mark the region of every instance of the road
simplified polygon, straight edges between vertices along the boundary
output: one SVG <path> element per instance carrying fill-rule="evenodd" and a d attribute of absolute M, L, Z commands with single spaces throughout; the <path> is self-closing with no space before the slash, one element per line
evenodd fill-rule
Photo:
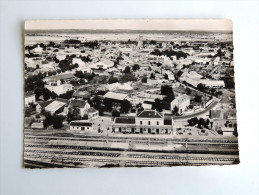
<path fill-rule="evenodd" d="M 182 120 L 186 120 L 190 119 L 194 117 L 200 117 L 206 114 L 206 113 L 209 114 L 209 111 L 217 105 L 219 101 L 219 99 L 214 99 L 212 103 L 207 107 L 204 110 L 197 112 L 187 115 L 178 116 L 174 116 L 174 119 L 175 121 L 180 120 L 178 121 Z"/>

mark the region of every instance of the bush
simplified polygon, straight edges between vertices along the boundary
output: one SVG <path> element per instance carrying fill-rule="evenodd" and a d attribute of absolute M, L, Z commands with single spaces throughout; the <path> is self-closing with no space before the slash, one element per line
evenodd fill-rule
<path fill-rule="evenodd" d="M 59 129 L 63 127 L 63 125 L 64 117 L 60 115 L 54 115 L 53 118 L 53 128 L 55 129 Z"/>
<path fill-rule="evenodd" d="M 117 111 L 117 110 L 113 110 L 115 111 L 112 111 L 112 116 L 115 117 L 120 117 L 120 112 Z"/>

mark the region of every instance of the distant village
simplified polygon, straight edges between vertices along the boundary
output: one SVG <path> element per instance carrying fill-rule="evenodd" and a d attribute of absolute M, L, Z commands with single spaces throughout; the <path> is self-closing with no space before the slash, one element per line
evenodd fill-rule
<path fill-rule="evenodd" d="M 133 40 L 97 40 L 93 41 L 71 38 L 61 41 L 25 45 L 25 128 L 34 129 L 63 130 L 74 132 L 127 134 L 165 134 L 181 136 L 237 136 L 236 114 L 233 53 L 233 41 L 202 41 L 202 34 L 187 41 L 165 41 L 148 39 L 140 34 L 138 38 Z"/>

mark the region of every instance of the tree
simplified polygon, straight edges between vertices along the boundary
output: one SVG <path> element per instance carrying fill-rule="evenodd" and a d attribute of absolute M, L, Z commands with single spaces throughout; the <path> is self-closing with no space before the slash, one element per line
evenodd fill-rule
<path fill-rule="evenodd" d="M 178 115 L 179 108 L 176 106 L 175 106 L 172 111 L 173 116 L 174 115 Z"/>
<path fill-rule="evenodd" d="M 142 83 L 147 83 L 147 77 L 145 75 L 142 79 Z"/>
<path fill-rule="evenodd" d="M 189 95 L 192 93 L 191 89 L 187 87 L 186 90 L 186 94 Z"/>
<path fill-rule="evenodd" d="M 201 95 L 197 95 L 196 93 L 194 100 L 194 101 L 199 103 L 202 102 L 202 96 Z"/>
<path fill-rule="evenodd" d="M 43 90 L 43 97 L 45 101 L 49 99 L 50 99 L 50 98 L 52 95 L 51 91 L 45 88 Z"/>
<path fill-rule="evenodd" d="M 104 103 L 105 110 L 109 112 L 111 111 L 113 104 L 111 100 L 106 98 L 105 98 L 103 103 Z"/>
<path fill-rule="evenodd" d="M 202 128 L 202 126 L 205 127 L 206 125 L 206 123 L 204 119 L 202 118 L 200 118 L 198 122 L 198 128 Z"/>
<path fill-rule="evenodd" d="M 197 85 L 197 88 L 198 90 L 203 92 L 203 90 L 204 92 L 206 88 L 204 84 L 201 83 Z"/>
<path fill-rule="evenodd" d="M 81 115 L 80 116 L 80 111 L 78 107 L 72 106 L 74 107 L 69 108 L 67 116 L 67 120 L 69 124 L 70 122 L 71 121 L 80 119 Z"/>
<path fill-rule="evenodd" d="M 152 105 L 152 110 L 156 109 L 157 110 L 160 112 L 162 111 L 162 103 L 160 99 L 156 98 L 154 103 Z"/>
<path fill-rule="evenodd" d="M 127 73 L 125 74 L 130 73 L 130 71 L 131 71 L 129 66 L 126 66 L 125 70 L 124 68 L 124 73 Z"/>
<path fill-rule="evenodd" d="M 92 100 L 93 106 L 93 107 L 97 109 L 98 108 L 99 108 L 101 104 L 101 100 L 99 96 L 95 95 Z"/>
<path fill-rule="evenodd" d="M 123 100 L 121 104 L 121 107 L 120 112 L 124 113 L 128 113 L 132 106 L 130 102 L 127 100 Z"/>
<path fill-rule="evenodd" d="M 112 116 L 115 117 L 120 117 L 120 112 L 116 111 L 118 110 L 113 110 L 112 112 Z"/>
<path fill-rule="evenodd" d="M 197 117 L 193 117 L 195 118 L 192 118 L 187 121 L 190 127 L 191 126 L 195 126 L 198 122 L 199 121 Z"/>
<path fill-rule="evenodd" d="M 164 79 L 168 79 L 168 74 L 164 74 Z"/>
<path fill-rule="evenodd" d="M 85 81 L 82 77 L 78 82 L 81 84 L 85 84 Z"/>
<path fill-rule="evenodd" d="M 118 82 L 118 79 L 112 76 L 109 78 L 108 84 L 109 83 L 110 84 Z"/>
<path fill-rule="evenodd" d="M 165 95 L 169 98 L 168 101 L 170 102 L 175 99 L 175 97 L 172 87 L 171 87 L 167 85 L 162 85 L 161 88 L 161 95 Z"/>
<path fill-rule="evenodd" d="M 72 98 L 74 91 L 75 90 L 69 90 L 71 91 L 67 91 L 66 93 L 59 95 L 60 98 L 67 99 L 68 100 Z"/>
<path fill-rule="evenodd" d="M 52 115 L 48 112 L 44 112 L 45 119 L 43 121 L 44 128 L 46 128 L 51 125 L 53 124 L 53 119 Z"/>
<path fill-rule="evenodd" d="M 132 73 L 128 73 L 124 75 L 123 76 L 120 81 L 121 82 L 123 83 L 131 81 L 135 81 L 137 79 L 135 77 Z"/>
<path fill-rule="evenodd" d="M 84 78 L 84 75 L 82 71 L 76 71 L 74 75 L 79 78 Z"/>
<path fill-rule="evenodd" d="M 42 95 L 43 91 L 43 89 L 38 87 L 36 88 L 35 88 L 34 92 L 36 100 L 38 101 L 40 96 Z"/>
<path fill-rule="evenodd" d="M 139 70 L 140 68 L 141 67 L 137 64 L 134 64 L 132 68 L 133 71 Z"/>
<path fill-rule="evenodd" d="M 151 73 L 150 78 L 151 79 L 155 79 L 155 77 L 154 73 Z"/>
<path fill-rule="evenodd" d="M 53 128 L 55 129 L 59 129 L 63 127 L 63 125 L 64 117 L 60 115 L 54 115 L 53 118 Z"/>
<path fill-rule="evenodd" d="M 215 88 L 211 88 L 211 90 L 210 90 L 213 95 L 216 91 L 216 89 Z"/>

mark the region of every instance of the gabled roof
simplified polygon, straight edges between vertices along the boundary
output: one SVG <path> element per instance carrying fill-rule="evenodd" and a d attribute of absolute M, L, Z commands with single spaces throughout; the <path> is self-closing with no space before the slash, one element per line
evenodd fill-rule
<path fill-rule="evenodd" d="M 129 95 L 127 94 L 117 93 L 111 92 L 106 93 L 103 97 L 106 98 L 118 100 L 123 100 Z"/>
<path fill-rule="evenodd" d="M 73 74 L 69 73 L 65 74 L 60 74 L 47 77 L 44 79 L 53 79 L 57 80 L 66 79 L 76 78 Z"/>
<path fill-rule="evenodd" d="M 54 101 L 47 106 L 45 108 L 46 111 L 53 112 L 54 113 L 55 112 L 65 105 L 66 105 L 66 103 L 57 101 Z"/>
<path fill-rule="evenodd" d="M 73 107 L 75 107 L 84 108 L 87 103 L 87 101 L 81 100 L 71 100 L 70 102 L 70 106 Z"/>
<path fill-rule="evenodd" d="M 84 121 L 71 121 L 70 124 L 70 126 L 91 126 L 94 124 L 92 122 Z"/>
<path fill-rule="evenodd" d="M 92 107 L 90 107 L 87 112 L 89 113 L 93 113 L 97 111 L 97 110 Z"/>
<path fill-rule="evenodd" d="M 66 104 L 70 103 L 69 102 L 68 100 L 60 98 L 55 99 L 49 100 L 39 104 L 42 108 L 44 108 L 48 106 L 50 104 L 55 101 L 62 102 Z"/>
<path fill-rule="evenodd" d="M 140 118 L 163 118 L 161 113 L 155 110 L 145 110 L 141 112 L 137 117 Z"/>
<path fill-rule="evenodd" d="M 27 97 L 35 95 L 33 91 L 29 91 L 25 93 L 25 97 Z"/>
<path fill-rule="evenodd" d="M 177 97 L 170 103 L 174 102 L 173 103 L 179 102 L 178 103 L 186 102 L 185 101 L 190 99 L 190 96 L 189 96 L 185 94 L 182 95 Z"/>
<path fill-rule="evenodd" d="M 133 117 L 127 116 L 129 117 L 116 117 L 115 120 L 115 124 L 135 124 L 135 117 Z"/>

